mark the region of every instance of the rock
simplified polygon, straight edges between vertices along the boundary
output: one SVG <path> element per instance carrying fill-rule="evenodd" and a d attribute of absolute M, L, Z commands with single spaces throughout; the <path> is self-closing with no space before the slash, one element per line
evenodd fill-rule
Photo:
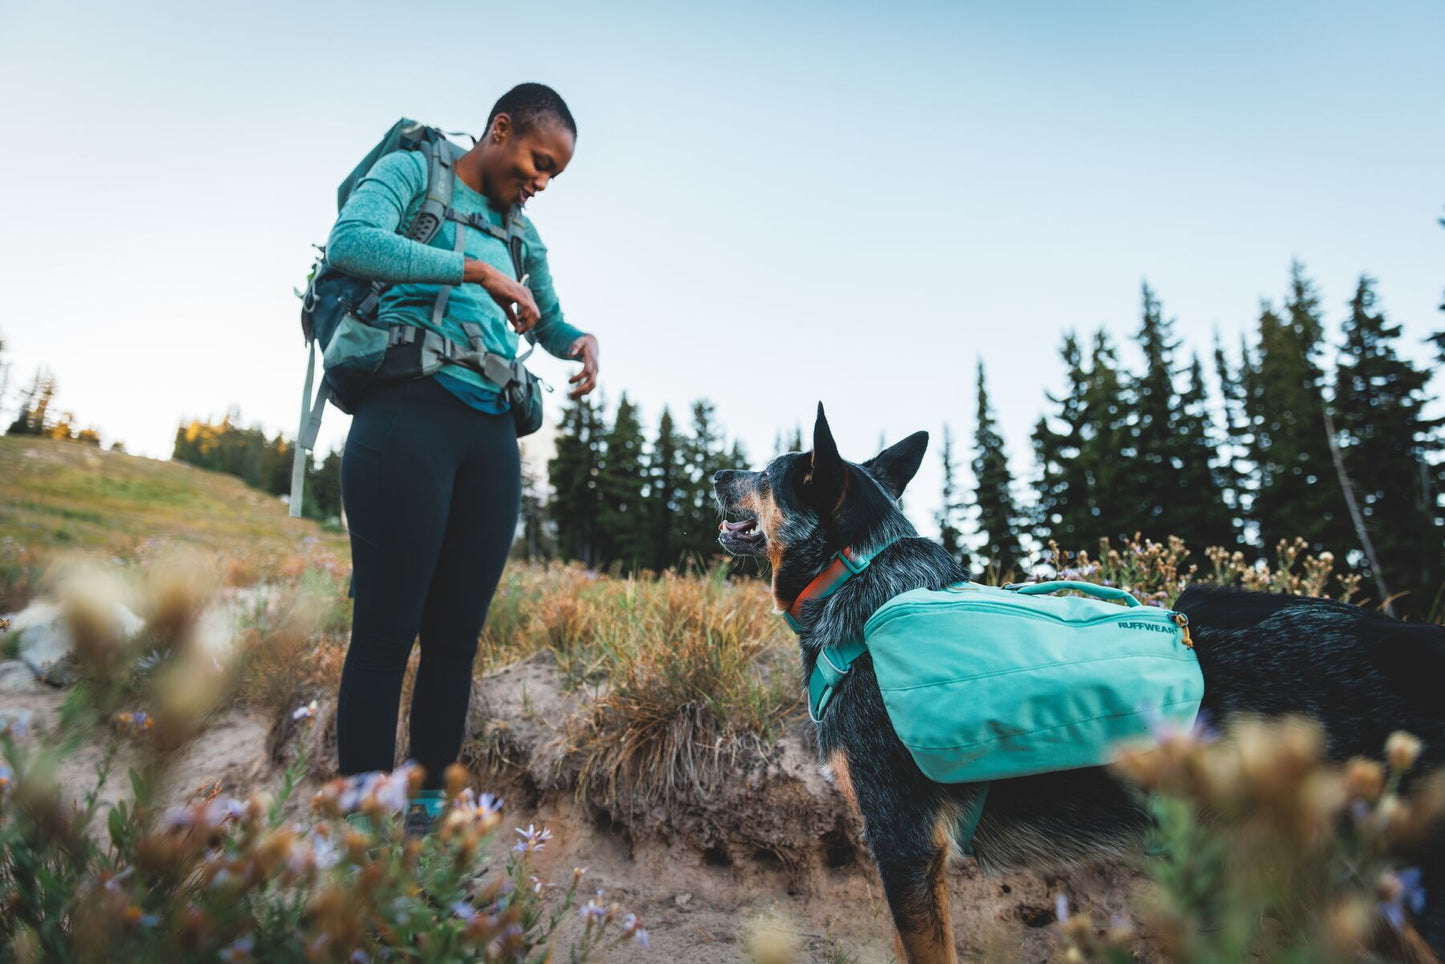
<path fill-rule="evenodd" d="M 0 661 L 0 695 L 33 693 L 37 687 L 35 674 L 22 659 Z"/>
<path fill-rule="evenodd" d="M 79 668 L 73 653 L 73 641 L 60 606 L 54 603 L 35 602 L 24 610 L 9 617 L 10 633 L 17 637 L 19 656 L 37 678 L 53 686 L 61 687 L 71 685 L 79 676 Z M 124 638 L 130 638 L 140 631 L 145 622 L 123 605 L 116 602 L 114 614 Z"/>
<path fill-rule="evenodd" d="M 674 899 L 675 904 L 680 907 L 686 905 L 692 898 L 692 893 L 683 893 L 675 896 Z"/>

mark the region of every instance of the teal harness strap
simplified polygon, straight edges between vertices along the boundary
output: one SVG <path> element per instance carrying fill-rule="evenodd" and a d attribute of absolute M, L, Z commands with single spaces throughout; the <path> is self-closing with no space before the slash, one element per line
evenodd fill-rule
<path fill-rule="evenodd" d="M 992 782 L 977 783 L 978 791 L 965 809 L 959 816 L 956 823 L 955 840 L 963 854 L 974 857 L 973 838 L 983 815 Z"/>
<path fill-rule="evenodd" d="M 811 581 L 782 615 L 789 628 L 797 635 L 801 635 L 800 614 L 804 603 L 828 598 L 851 578 L 867 569 L 873 559 L 894 543 L 894 538 L 867 553 L 858 553 L 850 547 L 845 547 L 834 554 L 828 566 Z M 809 679 L 808 688 L 810 718 L 820 724 L 824 709 L 830 700 L 835 686 L 850 672 L 852 663 L 867 650 L 863 640 L 857 639 L 826 647 L 820 653 Z"/>

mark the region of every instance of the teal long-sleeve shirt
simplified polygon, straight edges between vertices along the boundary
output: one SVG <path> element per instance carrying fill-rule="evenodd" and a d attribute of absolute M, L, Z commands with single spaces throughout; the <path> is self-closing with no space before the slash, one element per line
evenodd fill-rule
<path fill-rule="evenodd" d="M 381 299 L 378 318 L 383 323 L 429 323 L 440 285 L 454 285 L 440 327 L 461 344 L 466 344 L 462 323 L 475 323 L 481 328 L 486 349 L 508 359 L 515 357 L 519 340 L 501 308 L 479 284 L 462 284 L 464 258 L 480 259 L 514 277 L 514 267 L 504 242 L 480 230 L 448 219 L 428 246 L 396 233 L 401 225 L 409 224 L 421 206 L 427 183 L 427 164 L 422 152 L 400 151 L 382 157 L 357 185 L 340 212 L 327 243 L 327 261 L 346 274 L 391 285 Z M 555 357 L 566 358 L 568 347 L 584 333 L 566 323 L 552 285 L 545 247 L 530 220 L 523 218 L 524 271 L 541 317 L 533 332 L 538 344 Z M 438 382 L 472 407 L 491 413 L 506 411 L 506 405 L 491 384 L 469 368 L 451 364 L 437 374 Z M 451 205 L 462 217 L 476 213 L 500 227 L 506 214 L 494 210 L 486 198 L 456 178 Z M 465 231 L 464 251 L 454 250 L 457 230 Z"/>

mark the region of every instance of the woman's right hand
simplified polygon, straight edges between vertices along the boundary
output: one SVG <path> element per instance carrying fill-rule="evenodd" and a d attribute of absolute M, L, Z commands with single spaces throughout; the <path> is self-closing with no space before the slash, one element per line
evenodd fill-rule
<path fill-rule="evenodd" d="M 485 261 L 467 258 L 464 262 L 463 283 L 474 283 L 483 287 L 497 304 L 502 308 L 513 328 L 520 334 L 527 332 L 537 325 L 540 319 L 540 313 L 530 290 L 525 286 Z"/>

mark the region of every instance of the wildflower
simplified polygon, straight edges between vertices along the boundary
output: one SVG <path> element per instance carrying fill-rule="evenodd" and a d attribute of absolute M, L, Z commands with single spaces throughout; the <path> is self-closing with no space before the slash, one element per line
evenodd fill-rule
<path fill-rule="evenodd" d="M 318 710 L 318 701 L 313 698 L 309 703 L 298 708 L 292 713 L 292 720 L 303 720 L 309 723 L 315 718 Z"/>
<path fill-rule="evenodd" d="M 15 737 L 23 737 L 28 734 L 32 718 L 31 712 L 26 710 L 16 712 L 0 714 L 0 734 Z"/>
<path fill-rule="evenodd" d="M 246 808 L 242 802 L 233 798 L 209 800 L 200 816 L 199 823 L 208 828 L 215 828 L 229 820 L 238 820 L 244 817 Z"/>
<path fill-rule="evenodd" d="M 597 896 L 591 899 L 581 908 L 580 913 L 589 928 L 593 925 L 602 923 L 608 910 L 598 899 L 602 896 L 602 892 L 598 891 Z"/>
<path fill-rule="evenodd" d="M 173 832 L 188 828 L 195 823 L 195 817 L 191 810 L 180 807 L 170 807 L 162 816 L 159 822 L 159 827 L 164 831 Z"/>
<path fill-rule="evenodd" d="M 147 929 L 155 927 L 160 921 L 159 915 L 144 913 L 137 905 L 129 905 L 123 915 L 127 923 L 136 925 Z"/>
<path fill-rule="evenodd" d="M 464 921 L 469 921 L 476 916 L 477 912 L 475 908 L 469 903 L 462 900 L 458 900 L 451 905 L 451 909 L 454 915 Z"/>
<path fill-rule="evenodd" d="M 1419 739 L 1404 731 L 1395 731 L 1388 738 L 1385 746 L 1387 759 L 1392 770 L 1397 773 L 1401 773 L 1411 768 L 1418 759 L 1423 745 Z"/>
<path fill-rule="evenodd" d="M 13 771 L 7 766 L 0 764 L 0 793 L 10 788 L 14 781 Z"/>
<path fill-rule="evenodd" d="M 116 714 L 115 719 L 118 728 L 122 730 L 142 731 L 152 729 L 153 721 L 148 713 L 141 711 L 134 712 L 121 712 Z"/>
<path fill-rule="evenodd" d="M 1406 907 L 1414 914 L 1418 915 L 1424 909 L 1426 894 L 1421 882 L 1421 870 L 1411 867 L 1395 873 L 1385 872 L 1380 879 L 1378 889 L 1380 899 L 1379 910 L 1396 930 L 1404 926 L 1404 911 Z"/>
<path fill-rule="evenodd" d="M 252 954 L 254 950 L 254 939 L 248 935 L 243 935 L 221 950 L 220 959 L 228 964 L 239 964 L 252 960 Z"/>
<path fill-rule="evenodd" d="M 128 866 L 123 870 L 114 874 L 108 874 L 102 875 L 104 888 L 112 892 L 118 893 L 120 890 L 119 883 L 133 874 L 135 868 Z"/>
<path fill-rule="evenodd" d="M 648 931 L 640 926 L 635 914 L 629 912 L 622 920 L 623 929 L 622 934 L 622 940 L 632 936 L 644 949 L 649 949 L 649 936 Z"/>
<path fill-rule="evenodd" d="M 537 830 L 534 825 L 530 824 L 525 831 L 519 828 L 515 829 L 516 834 L 521 838 L 513 849 L 519 853 L 528 854 L 541 851 L 546 843 L 552 836 L 550 830 L 544 828 Z"/>
<path fill-rule="evenodd" d="M 143 672 L 149 672 L 172 657 L 173 651 L 169 648 L 163 651 L 153 648 L 150 652 L 137 658 L 136 663 L 137 669 Z"/>

